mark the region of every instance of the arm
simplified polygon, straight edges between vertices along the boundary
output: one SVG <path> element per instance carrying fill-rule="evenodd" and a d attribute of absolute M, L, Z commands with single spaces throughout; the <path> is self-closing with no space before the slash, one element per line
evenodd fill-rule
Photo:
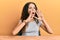
<path fill-rule="evenodd" d="M 23 25 L 27 25 L 26 24 L 25 20 L 24 22 L 19 22 L 17 26 L 12 32 L 13 35 L 15 35 L 25 26 Z"/>
<path fill-rule="evenodd" d="M 54 33 L 53 32 L 52 30 L 47 23 L 43 17 L 42 22 L 41 28 L 50 34 Z"/>
<path fill-rule="evenodd" d="M 53 33 L 52 29 L 51 29 L 45 20 L 43 14 L 42 15 L 41 11 L 37 10 L 38 20 L 41 20 L 42 22 L 41 28 L 45 30 L 47 32 L 51 34 Z"/>

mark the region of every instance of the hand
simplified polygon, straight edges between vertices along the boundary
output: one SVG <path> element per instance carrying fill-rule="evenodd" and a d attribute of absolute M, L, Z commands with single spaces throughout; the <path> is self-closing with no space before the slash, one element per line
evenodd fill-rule
<path fill-rule="evenodd" d="M 42 20 L 44 18 L 42 13 L 40 12 L 42 11 L 37 10 L 36 13 L 38 17 L 39 20 Z"/>
<path fill-rule="evenodd" d="M 33 19 L 34 15 L 31 11 L 29 17 L 24 21 L 29 22 Z"/>

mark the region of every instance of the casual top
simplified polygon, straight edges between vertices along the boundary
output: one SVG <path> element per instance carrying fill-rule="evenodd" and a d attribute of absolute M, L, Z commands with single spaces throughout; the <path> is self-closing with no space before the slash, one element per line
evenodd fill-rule
<path fill-rule="evenodd" d="M 35 21 L 31 21 L 33 22 L 29 22 L 26 26 L 26 28 L 24 33 L 22 33 L 22 36 L 39 36 L 40 33 L 39 32 L 40 25 L 42 24 L 42 21 L 39 21 L 38 25 Z M 20 33 L 20 32 L 19 31 L 19 33 Z M 19 35 L 19 34 L 18 33 L 18 35 Z"/>

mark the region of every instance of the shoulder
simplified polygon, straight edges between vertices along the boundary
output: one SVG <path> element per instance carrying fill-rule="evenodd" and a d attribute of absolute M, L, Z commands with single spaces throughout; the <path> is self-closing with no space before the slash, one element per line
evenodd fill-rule
<path fill-rule="evenodd" d="M 21 18 L 19 21 L 20 22 L 22 22 Z"/>
<path fill-rule="evenodd" d="M 38 20 L 40 21 L 38 22 L 42 24 L 42 20 Z"/>
<path fill-rule="evenodd" d="M 17 26 L 19 26 L 22 22 L 23 21 L 19 20 Z"/>
<path fill-rule="evenodd" d="M 22 22 L 21 18 L 18 23 L 21 24 Z"/>
<path fill-rule="evenodd" d="M 42 21 L 40 19 L 38 24 L 39 26 L 42 25 Z"/>

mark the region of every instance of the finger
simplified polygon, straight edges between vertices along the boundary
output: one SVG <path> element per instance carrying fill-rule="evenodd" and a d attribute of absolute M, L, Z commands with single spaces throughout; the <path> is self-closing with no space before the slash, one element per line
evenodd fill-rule
<path fill-rule="evenodd" d="M 33 17 L 37 19 L 39 18 L 35 17 Z"/>
<path fill-rule="evenodd" d="M 33 18 L 35 14 L 33 11 L 32 12 L 31 10 L 30 17 Z"/>
<path fill-rule="evenodd" d="M 33 17 L 37 19 L 41 19 L 42 18 Z"/>
<path fill-rule="evenodd" d="M 32 18 L 36 15 L 34 14 L 36 13 L 32 12 Z"/>
<path fill-rule="evenodd" d="M 42 11 L 37 10 L 37 15 L 41 17 L 43 17 L 42 13 L 40 12 Z"/>
<path fill-rule="evenodd" d="M 42 15 L 41 11 L 37 10 L 37 12 L 41 15 Z"/>
<path fill-rule="evenodd" d="M 31 11 L 29 17 L 33 16 L 32 15 L 32 12 Z"/>

